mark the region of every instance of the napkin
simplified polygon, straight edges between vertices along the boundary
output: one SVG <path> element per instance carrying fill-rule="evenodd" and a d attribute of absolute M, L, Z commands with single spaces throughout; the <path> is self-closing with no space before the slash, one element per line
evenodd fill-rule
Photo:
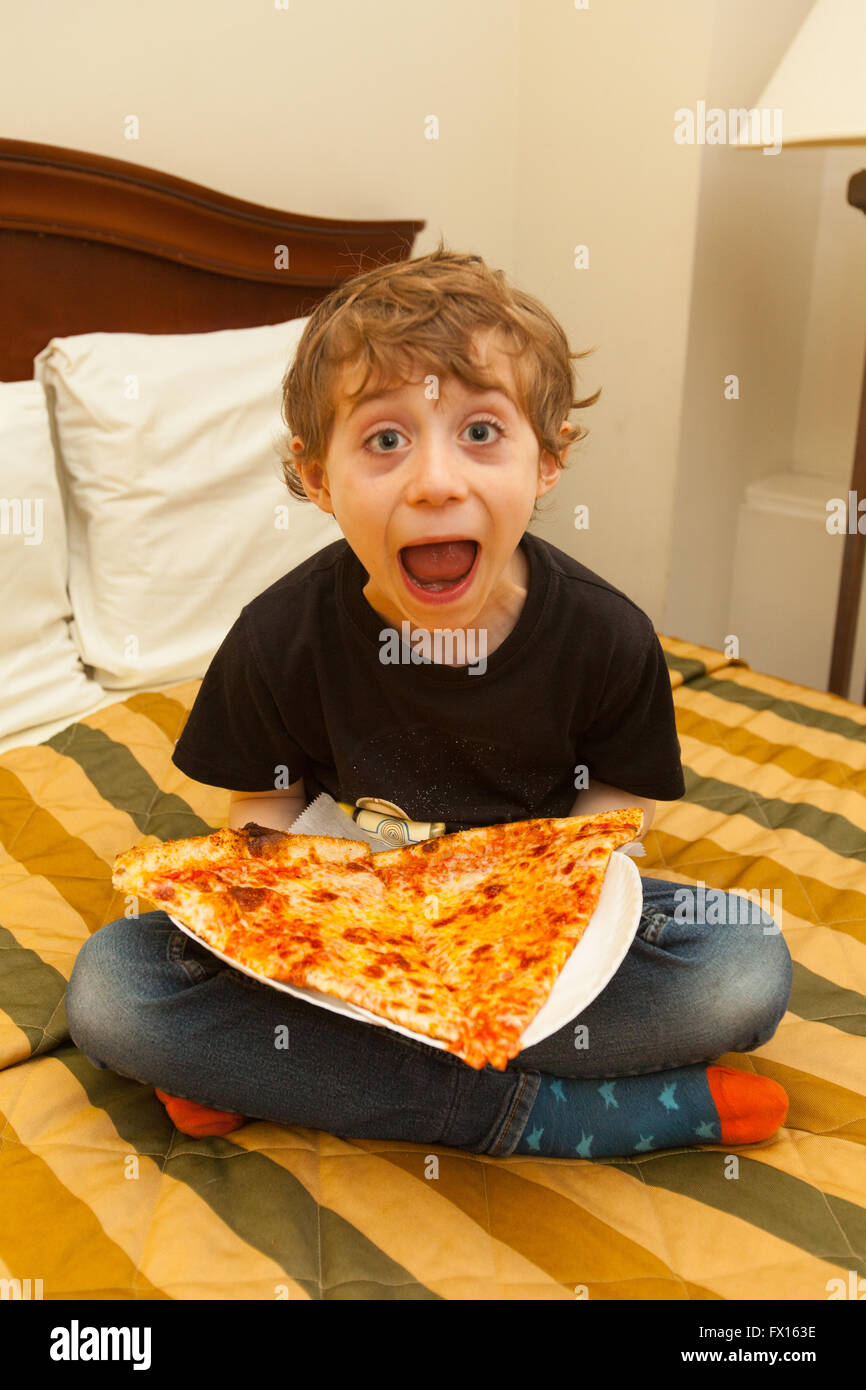
<path fill-rule="evenodd" d="M 289 834 L 323 835 L 349 839 L 368 844 L 373 852 L 378 852 L 395 848 L 393 844 L 359 827 L 328 793 L 322 791 L 289 827 Z"/>

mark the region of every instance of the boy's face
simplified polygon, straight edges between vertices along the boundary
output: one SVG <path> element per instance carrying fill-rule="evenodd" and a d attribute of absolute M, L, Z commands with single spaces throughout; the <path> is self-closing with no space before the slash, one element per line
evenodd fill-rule
<path fill-rule="evenodd" d="M 510 358 L 494 349 L 482 360 L 506 390 L 476 391 L 454 378 L 439 382 L 437 399 L 419 370 L 419 380 L 381 389 L 368 382 L 368 389 L 385 393 L 352 405 L 341 393 L 324 470 L 310 463 L 299 468 L 309 497 L 335 518 L 370 579 L 363 592 L 371 606 L 391 623 L 427 628 L 490 627 L 504 631 L 523 604 L 527 567 L 517 545 L 529 522 L 535 500 L 555 485 L 560 472 L 553 457 L 541 453 L 530 423 L 518 408 Z M 468 580 L 438 591 L 414 585 L 401 560 L 402 548 L 444 538 L 464 538 L 478 543 L 475 557 L 470 546 L 447 552 L 458 569 L 472 559 Z M 364 376 L 360 366 L 343 376 L 346 393 L 357 388 Z M 425 555 L 416 551 L 406 557 L 417 575 Z"/>

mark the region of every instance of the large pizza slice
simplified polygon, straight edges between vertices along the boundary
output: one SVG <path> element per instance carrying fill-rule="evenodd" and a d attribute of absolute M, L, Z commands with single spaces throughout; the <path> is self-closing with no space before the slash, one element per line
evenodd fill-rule
<path fill-rule="evenodd" d="M 424 942 L 426 958 L 443 981 L 455 987 L 469 1025 L 473 1056 L 461 1054 L 471 1065 L 482 1066 L 487 1062 L 500 1069 L 521 1050 L 519 1039 L 548 998 L 559 974 L 583 935 L 598 903 L 612 850 L 633 839 L 642 826 L 642 811 L 631 808 L 582 818 L 549 818 L 491 826 L 434 839 L 377 855 L 374 867 L 404 915 L 415 923 L 415 934 Z"/>
<path fill-rule="evenodd" d="M 284 834 L 255 826 L 130 850 L 117 857 L 113 882 L 159 903 L 209 944 L 258 975 L 330 994 L 443 1043 L 472 1067 L 504 1067 L 520 1050 L 520 1037 L 549 996 L 558 975 L 581 938 L 596 907 L 611 852 L 639 833 L 643 813 L 630 808 L 590 817 L 546 818 L 473 829 L 373 855 L 367 845 L 334 837 Z"/>
<path fill-rule="evenodd" d="M 250 824 L 239 831 L 225 829 L 212 835 L 141 846 L 116 856 L 113 885 L 144 895 L 184 923 L 205 942 L 259 976 L 331 994 L 411 1029 L 459 1045 L 467 1028 L 452 989 L 434 974 L 412 929 L 389 910 L 383 883 L 372 870 L 375 858 L 368 845 L 336 837 L 291 835 Z M 430 1033 L 429 1019 L 436 1019 L 437 1033 Z"/>

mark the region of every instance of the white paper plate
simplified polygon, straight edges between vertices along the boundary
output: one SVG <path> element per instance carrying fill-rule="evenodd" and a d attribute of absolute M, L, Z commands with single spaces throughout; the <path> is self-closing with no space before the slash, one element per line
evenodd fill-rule
<path fill-rule="evenodd" d="M 541 1041 L 569 1023 L 598 996 L 616 972 L 627 953 L 638 926 L 642 904 L 642 887 L 638 870 L 630 857 L 615 851 L 610 858 L 598 904 L 582 938 L 565 964 L 546 1002 L 521 1036 L 522 1047 L 527 1047 Z M 350 1003 L 320 992 L 264 978 L 206 943 L 181 921 L 171 916 L 171 921 L 200 945 L 230 966 L 266 985 L 333 1012 L 392 1030 L 436 1048 L 446 1050 L 445 1042 L 410 1030 Z"/>

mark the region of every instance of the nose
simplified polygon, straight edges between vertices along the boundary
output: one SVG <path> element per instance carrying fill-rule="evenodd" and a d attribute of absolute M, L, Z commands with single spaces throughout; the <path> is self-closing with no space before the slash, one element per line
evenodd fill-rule
<path fill-rule="evenodd" d="M 413 450 L 408 463 L 409 477 L 406 489 L 406 500 L 411 503 L 427 502 L 433 505 L 440 505 L 451 500 L 461 500 L 468 494 L 462 459 L 457 448 L 446 439 L 435 435 L 426 435 L 420 439 Z"/>

